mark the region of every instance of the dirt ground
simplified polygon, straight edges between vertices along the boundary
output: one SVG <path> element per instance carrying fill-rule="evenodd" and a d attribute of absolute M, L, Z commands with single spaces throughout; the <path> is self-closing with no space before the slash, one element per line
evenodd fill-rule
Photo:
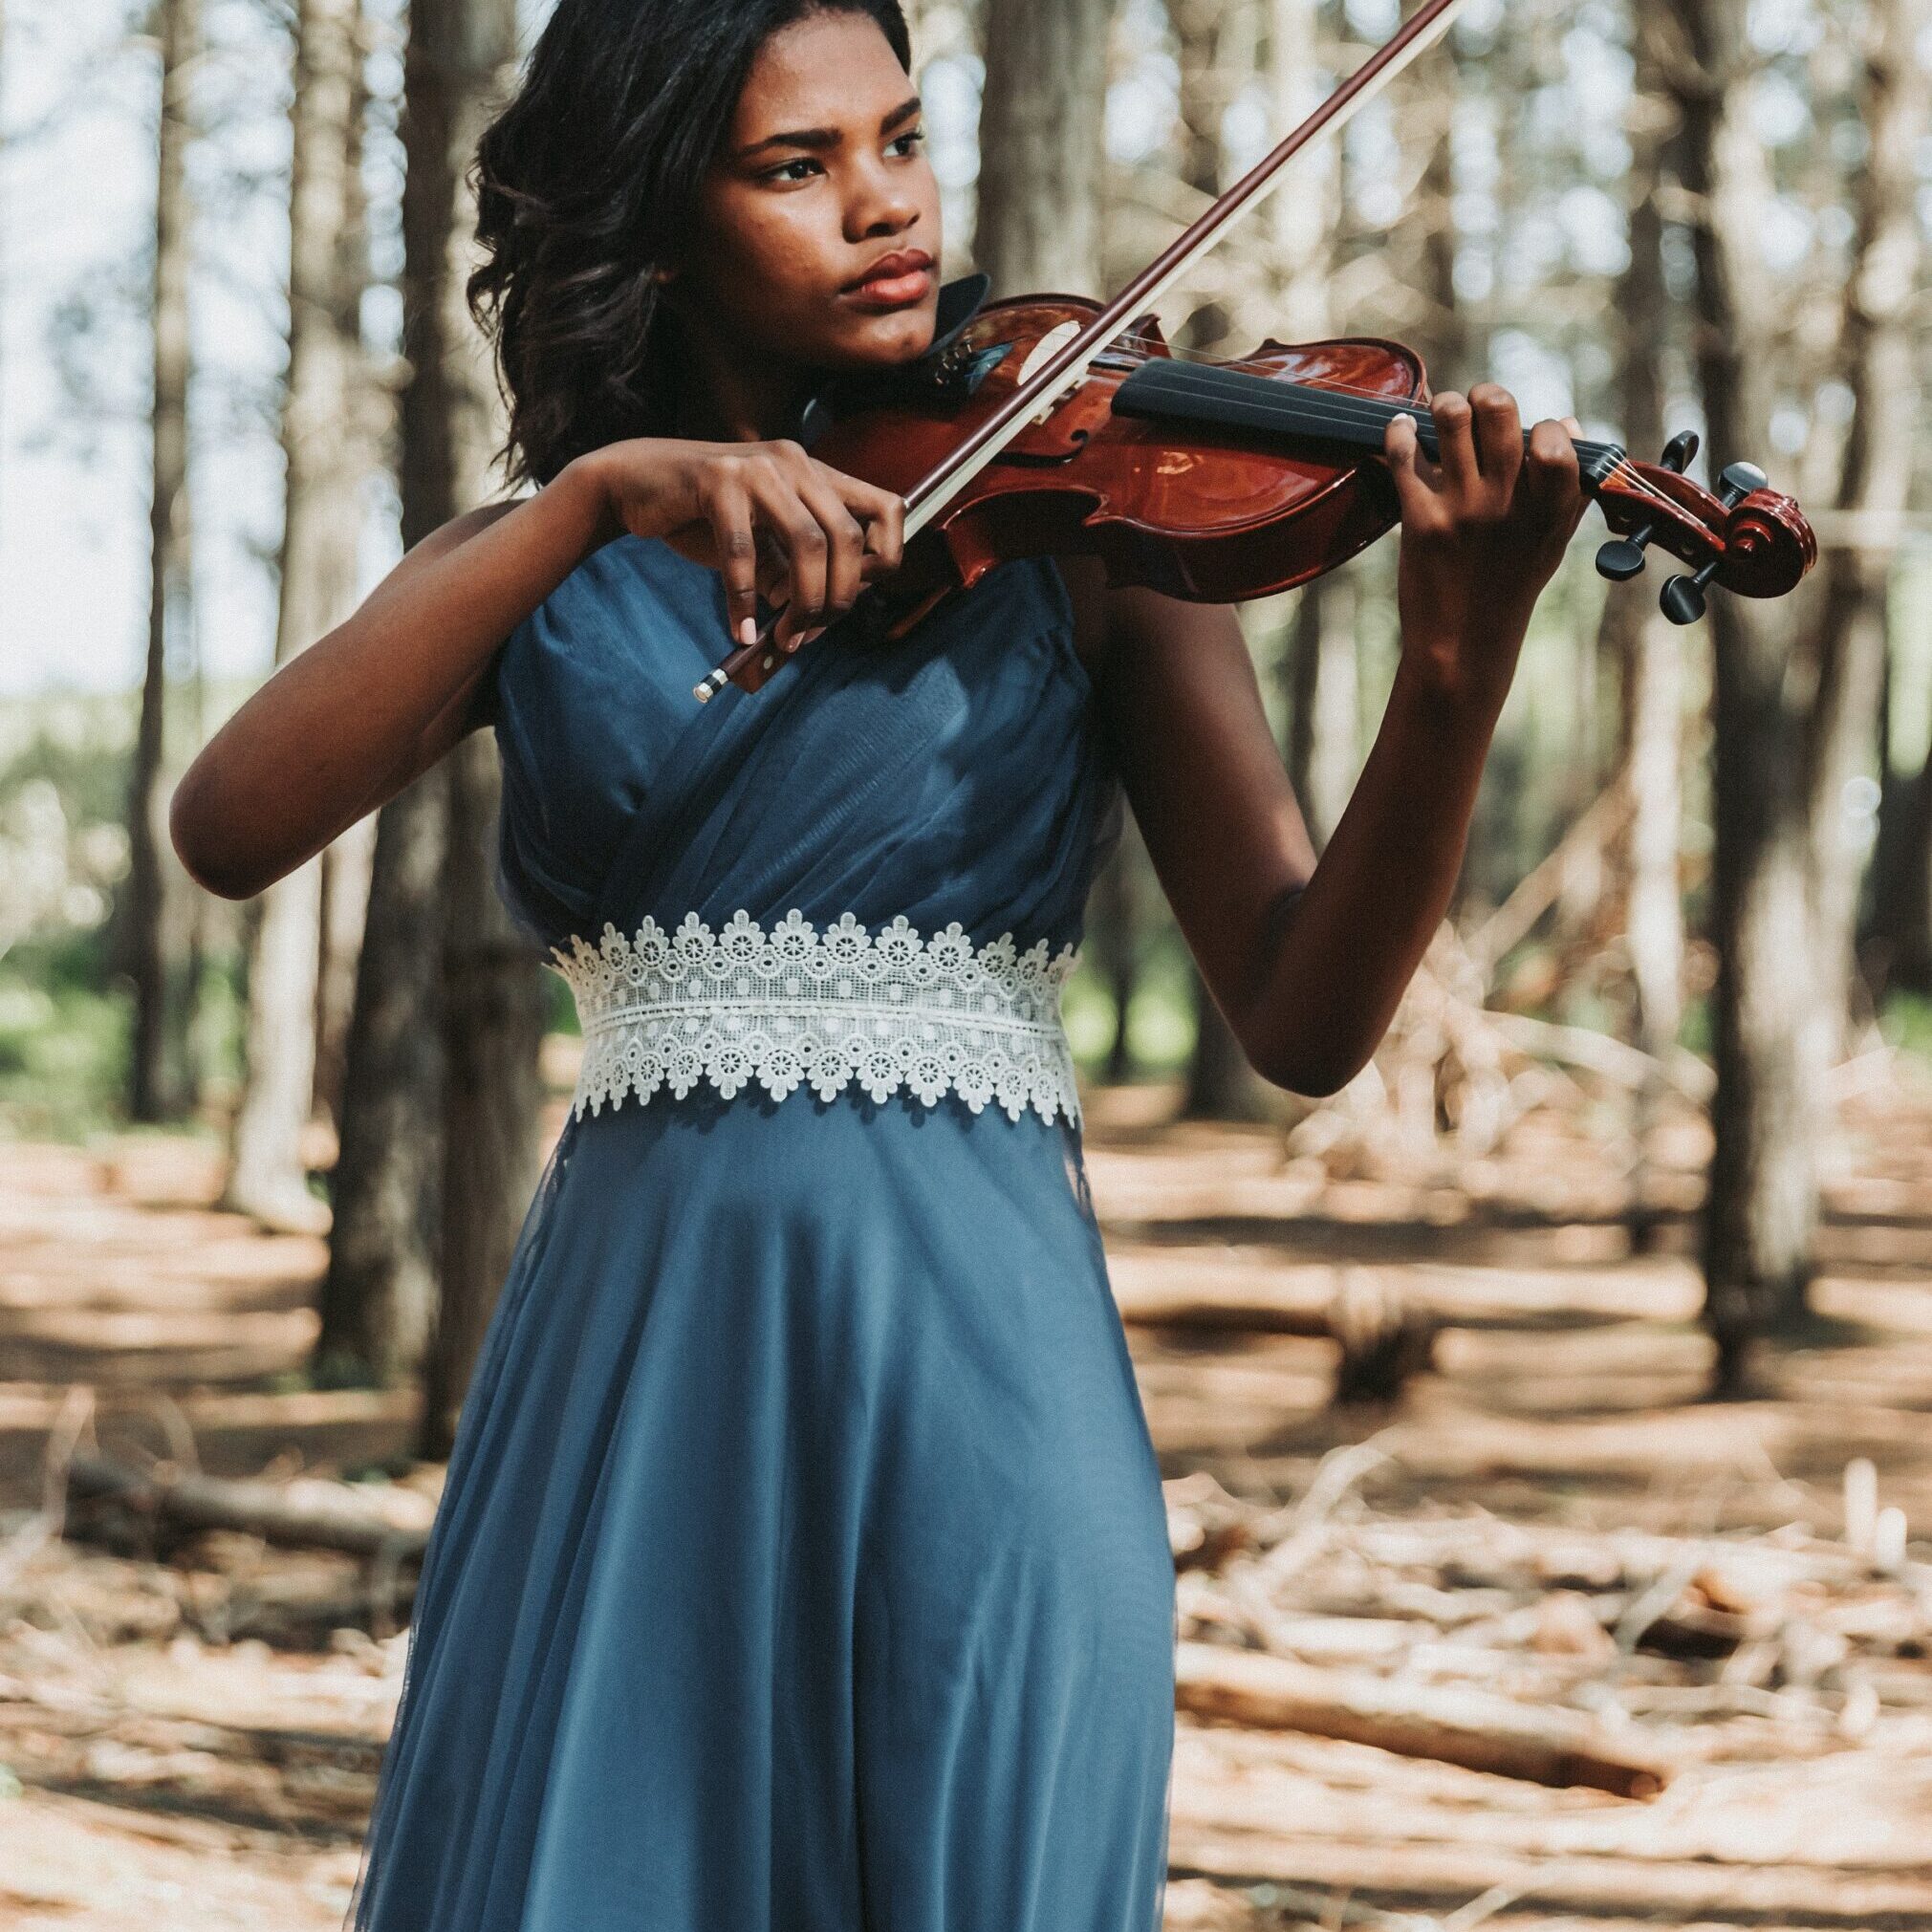
<path fill-rule="evenodd" d="M 1842 1102 L 1814 1334 L 1769 1358 L 1752 1400 L 1712 1404 L 1689 1244 L 1704 1129 L 1686 1116 L 1663 1136 L 1659 1250 L 1632 1254 L 1615 1136 L 1549 1111 L 1521 1119 L 1497 1154 L 1443 1184 L 1331 1179 L 1269 1129 L 1171 1125 L 1161 1090 L 1096 1094 L 1089 1107 L 1088 1161 L 1171 1508 L 1186 1657 L 1259 1661 L 1354 1711 L 1422 1713 L 1481 1749 L 1545 1726 L 1658 1770 L 1659 1792 L 1636 1799 L 1366 1743 L 1345 1724 L 1289 1728 L 1221 1715 L 1208 1689 L 1183 1694 L 1173 1787 L 1168 1926 L 1201 1932 L 1301 1925 L 1454 1928 L 1932 1927 L 1932 1092 L 1891 1071 Z M 236 1530 L 175 1533 L 114 1505 L 76 1504 L 62 1523 L 46 1477 L 70 1446 L 143 1466 L 277 1479 L 293 1497 L 341 1497 L 341 1477 L 390 1463 L 399 1479 L 357 1482 L 352 1498 L 404 1533 L 427 1526 L 442 1472 L 405 1465 L 409 1395 L 288 1390 L 312 1340 L 322 1245 L 216 1212 L 217 1153 L 184 1140 L 122 1135 L 85 1148 L 0 1143 L 0 1922 L 14 1932 L 337 1930 L 403 1662 L 407 1563 L 280 1547 Z M 1435 1332 L 1433 1361 L 1393 1407 L 1333 1406 L 1335 1311 L 1369 1299 L 1421 1310 Z"/>

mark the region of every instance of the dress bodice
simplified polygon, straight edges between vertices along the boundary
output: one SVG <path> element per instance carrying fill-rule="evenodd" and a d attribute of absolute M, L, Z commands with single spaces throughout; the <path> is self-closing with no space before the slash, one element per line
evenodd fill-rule
<path fill-rule="evenodd" d="M 1056 992 L 1081 934 L 1087 887 L 1120 826 L 1121 792 L 1086 669 L 1075 652 L 1069 594 L 1052 558 L 1020 559 L 995 568 L 895 642 L 872 647 L 829 629 L 754 695 L 733 684 L 701 706 L 690 688 L 728 649 L 723 579 L 662 542 L 625 536 L 597 550 L 505 640 L 480 701 L 503 754 L 498 885 L 512 917 L 574 981 L 580 1010 L 627 977 L 634 991 L 646 970 L 628 940 L 700 923 L 715 935 L 746 922 L 767 936 L 800 918 L 821 934 L 838 926 L 966 940 L 1025 1016 Z M 608 956 L 589 981 L 565 962 L 602 944 Z M 1021 1066 L 1007 1082 L 1016 1092 L 1035 1077 Z"/>

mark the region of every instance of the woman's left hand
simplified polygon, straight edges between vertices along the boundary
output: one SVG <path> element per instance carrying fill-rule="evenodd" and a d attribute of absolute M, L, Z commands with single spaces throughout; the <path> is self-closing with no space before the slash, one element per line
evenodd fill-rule
<path fill-rule="evenodd" d="M 1574 439 L 1581 430 L 1574 418 L 1538 423 L 1526 444 L 1514 397 L 1498 384 L 1483 383 L 1465 396 L 1444 391 L 1431 403 L 1441 457 L 1433 462 L 1422 453 L 1414 420 L 1400 416 L 1390 424 L 1384 446 L 1402 510 L 1398 596 L 1404 664 L 1433 693 L 1493 715 L 1507 694 L 1533 604 L 1556 569 L 1586 508 Z"/>

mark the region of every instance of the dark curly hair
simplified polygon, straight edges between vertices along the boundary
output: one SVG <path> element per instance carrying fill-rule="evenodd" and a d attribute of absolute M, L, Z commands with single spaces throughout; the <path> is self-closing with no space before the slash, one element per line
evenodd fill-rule
<path fill-rule="evenodd" d="M 912 65 L 907 27 L 898 0 L 559 0 L 532 51 L 518 91 L 482 135 L 470 172 L 478 205 L 478 241 L 487 257 L 465 285 L 470 312 L 492 343 L 510 425 L 501 450 L 510 481 L 546 483 L 575 456 L 626 437 L 669 433 L 681 367 L 672 333 L 662 325 L 653 268 L 674 260 L 692 230 L 702 181 L 719 150 L 756 52 L 771 33 L 813 13 L 854 12 L 874 18 L 902 64 Z"/>

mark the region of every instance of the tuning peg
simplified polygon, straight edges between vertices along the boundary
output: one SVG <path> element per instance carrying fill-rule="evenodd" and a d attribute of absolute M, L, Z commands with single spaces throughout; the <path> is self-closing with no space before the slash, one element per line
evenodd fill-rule
<path fill-rule="evenodd" d="M 1768 474 L 1754 465 L 1740 462 L 1727 467 L 1719 478 L 1719 493 L 1728 509 L 1747 496 L 1769 486 Z"/>
<path fill-rule="evenodd" d="M 1654 526 L 1647 526 L 1630 539 L 1613 539 L 1604 543 L 1596 553 L 1596 567 L 1600 575 L 1614 582 L 1625 582 L 1640 575 L 1645 567 L 1644 551 L 1654 532 Z"/>
<path fill-rule="evenodd" d="M 1671 579 L 1664 585 L 1660 599 L 1661 609 L 1667 619 L 1675 625 L 1687 626 L 1700 620 L 1706 613 L 1705 590 L 1721 566 L 1721 559 L 1715 559 L 1692 575 L 1680 575 Z"/>
<path fill-rule="evenodd" d="M 1696 431 L 1686 429 L 1670 440 L 1661 457 L 1660 467 L 1675 473 L 1683 474 L 1700 447 L 1700 438 Z"/>
<path fill-rule="evenodd" d="M 1655 536 L 1655 524 L 1647 525 L 1628 538 L 1611 540 L 1600 547 L 1595 563 L 1599 575 L 1612 581 L 1626 582 L 1641 574 L 1645 566 L 1645 550 Z M 1673 438 L 1662 452 L 1660 467 L 1682 475 L 1701 446 L 1697 432 L 1686 430 Z"/>
<path fill-rule="evenodd" d="M 1722 557 L 1713 559 L 1692 575 L 1680 575 L 1667 582 L 1661 596 L 1661 609 L 1670 622 L 1683 627 L 1704 618 L 1707 607 L 1705 590 L 1722 566 Z M 1767 487 L 1769 479 L 1761 468 L 1746 462 L 1728 466 L 1720 475 L 1717 492 L 1726 510 L 1732 509 L 1747 496 Z"/>

